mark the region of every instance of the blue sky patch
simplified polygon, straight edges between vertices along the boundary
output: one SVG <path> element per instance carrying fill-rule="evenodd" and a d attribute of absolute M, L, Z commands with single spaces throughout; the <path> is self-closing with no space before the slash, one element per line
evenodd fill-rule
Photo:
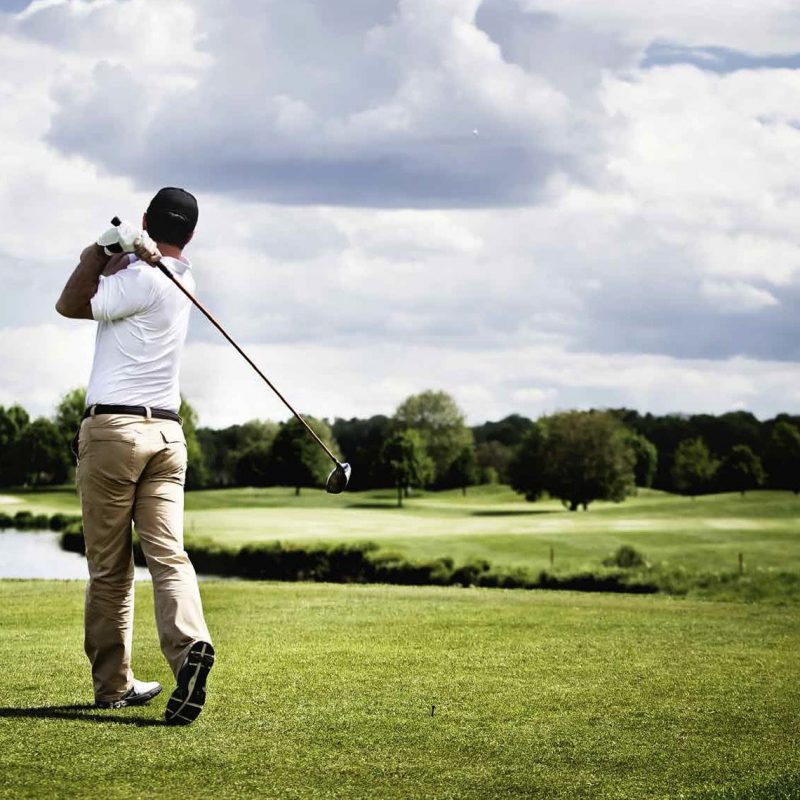
<path fill-rule="evenodd" d="M 701 69 L 721 73 L 727 73 L 743 70 L 768 69 L 800 69 L 800 53 L 773 55 L 759 55 L 716 46 L 692 47 L 661 42 L 655 42 L 649 46 L 641 63 L 641 67 L 645 69 L 660 66 L 678 64 L 691 64 Z"/>

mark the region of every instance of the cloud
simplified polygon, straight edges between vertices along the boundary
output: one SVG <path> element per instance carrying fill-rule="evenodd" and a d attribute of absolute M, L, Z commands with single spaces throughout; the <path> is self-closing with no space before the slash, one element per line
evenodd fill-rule
<path fill-rule="evenodd" d="M 54 93 L 58 107 L 47 138 L 61 152 L 86 156 L 110 172 L 148 184 L 169 173 L 178 182 L 263 202 L 428 208 L 518 204 L 534 201 L 553 171 L 580 168 L 598 149 L 592 117 L 546 77 L 504 59 L 499 46 L 476 24 L 477 0 L 409 0 L 375 3 L 368 14 L 364 5 L 349 4 L 333 15 L 329 4 L 316 0 L 269 6 L 269 16 L 256 0 L 241 3 L 235 19 L 218 3 L 157 4 L 150 0 L 86 4 L 70 0 L 18 16 L 13 32 L 82 56 L 88 64 Z M 104 43 L 121 41 L 125 29 L 177 33 L 175 46 L 162 47 L 158 41 L 114 52 Z M 303 32 L 302 53 L 285 46 Z"/>
<path fill-rule="evenodd" d="M 766 418 L 800 402 L 800 366 L 738 358 L 723 360 L 694 360 L 624 354 L 568 353 L 554 346 L 496 348 L 480 354 L 436 345 L 425 346 L 355 341 L 346 349 L 315 343 L 248 346 L 248 352 L 299 412 L 331 418 L 391 414 L 406 395 L 434 386 L 452 393 L 472 424 L 514 412 L 536 417 L 559 409 L 626 406 L 656 413 L 686 412 L 720 413 L 745 407 Z M 75 321 L 69 324 L 3 329 L 0 338 L 0 361 L 5 366 L 0 405 L 23 401 L 33 414 L 52 414 L 59 397 L 88 378 L 93 332 L 92 323 Z M 194 342 L 187 347 L 182 374 L 183 391 L 198 411 L 201 425 L 220 427 L 253 418 L 287 419 L 289 412 L 229 345 L 223 342 Z"/>
<path fill-rule="evenodd" d="M 312 414 L 352 416 L 391 411 L 408 393 L 432 386 L 453 390 L 474 421 L 515 411 L 534 414 L 566 406 L 626 405 L 655 410 L 718 410 L 750 404 L 763 415 L 796 404 L 800 270 L 796 232 L 800 223 L 800 127 L 795 109 L 800 70 L 748 68 L 715 72 L 689 63 L 640 64 L 654 41 L 670 42 L 683 31 L 677 49 L 721 46 L 764 59 L 781 57 L 795 22 L 790 4 L 770 1 L 748 30 L 736 7 L 720 27 L 715 3 L 694 11 L 684 2 L 653 12 L 636 3 L 419 0 L 331 3 L 303 1 L 266 7 L 248 0 L 236 14 L 218 4 L 62 0 L 35 4 L 19 17 L 0 15 L 0 170 L 0 214 L 9 222 L 0 229 L 0 325 L 19 352 L 61 347 L 48 325 L 70 337 L 91 325 L 55 319 L 52 304 L 84 245 L 95 238 L 113 213 L 136 222 L 158 185 L 185 184 L 200 197 L 200 224 L 191 248 L 201 299 Z M 208 423 L 278 414 L 201 317 L 193 317 L 183 386 Z M 14 365 L 0 390 L 43 411 L 90 366 L 56 349 L 27 382 L 24 359 L 9 345 L 5 356 Z M 128 36 L 150 25 L 153 37 Z"/>
<path fill-rule="evenodd" d="M 778 300 L 768 291 L 740 282 L 726 282 L 707 280 L 702 283 L 702 292 L 725 313 L 745 313 L 755 311 L 779 304 Z"/>

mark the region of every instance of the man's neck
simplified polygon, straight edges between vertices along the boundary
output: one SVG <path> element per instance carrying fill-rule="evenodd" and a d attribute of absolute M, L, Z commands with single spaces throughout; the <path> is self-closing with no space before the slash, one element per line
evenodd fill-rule
<path fill-rule="evenodd" d="M 180 259 L 182 255 L 182 248 L 167 243 L 155 242 L 162 256 Z"/>

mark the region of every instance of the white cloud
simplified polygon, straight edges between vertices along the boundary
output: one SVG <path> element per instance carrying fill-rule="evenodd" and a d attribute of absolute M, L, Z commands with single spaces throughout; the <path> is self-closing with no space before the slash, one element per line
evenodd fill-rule
<path fill-rule="evenodd" d="M 768 291 L 740 282 L 727 282 L 704 280 L 701 287 L 703 294 L 723 312 L 731 313 L 750 312 L 757 311 L 766 307 L 778 305 L 778 300 Z"/>
<path fill-rule="evenodd" d="M 0 328 L 0 362 L 3 372 L 0 388 L 0 405 L 6 406 L 21 403 L 33 415 L 52 415 L 57 402 L 64 393 L 79 386 L 85 386 L 89 376 L 94 338 L 94 326 L 89 324 L 66 326 L 53 323 L 41 326 L 10 328 Z"/>
<path fill-rule="evenodd" d="M 745 407 L 766 418 L 800 401 L 800 366 L 738 358 L 720 361 L 573 352 L 549 346 L 497 349 L 479 354 L 432 346 L 377 345 L 355 342 L 346 350 L 321 344 L 285 345 L 246 345 L 246 349 L 275 385 L 299 411 L 329 418 L 391 414 L 404 396 L 432 387 L 450 390 L 473 424 L 515 412 L 536 417 L 559 409 L 626 406 L 656 413 L 683 411 L 717 413 Z M 60 325 L 0 329 L 0 361 L 4 369 L 0 406 L 22 401 L 33 414 L 51 414 L 60 396 L 77 385 L 85 385 L 91 361 L 94 325 L 83 320 Z M 184 391 L 198 411 L 202 425 L 222 426 L 253 418 L 286 419 L 289 412 L 229 345 L 220 341 L 188 345 L 181 374 Z"/>
<path fill-rule="evenodd" d="M 654 14 L 638 3 L 539 2 L 512 44 L 491 37 L 513 0 L 491 0 L 493 18 L 481 28 L 477 0 L 379 0 L 365 4 L 253 4 L 236 14 L 216 3 L 39 2 L 17 21 L 0 17 L 1 216 L 7 222 L 0 231 L 2 402 L 20 400 L 42 413 L 89 373 L 90 325 L 55 319 L 52 305 L 82 246 L 96 236 L 113 213 L 136 220 L 158 185 L 184 183 L 201 197 L 200 226 L 188 254 L 196 261 L 200 296 L 302 409 L 331 417 L 388 413 L 408 394 L 431 386 L 451 390 L 476 422 L 515 411 L 535 415 L 566 406 L 627 405 L 656 411 L 752 408 L 763 415 L 798 403 L 796 318 L 800 299 L 800 134 L 794 109 L 800 70 L 747 70 L 721 75 L 684 65 L 637 70 L 638 55 L 655 38 L 780 53 L 794 24 L 785 2 L 760 6 L 749 35 L 738 4 L 714 39 L 711 3 L 692 15 L 684 2 Z M 280 414 L 281 409 L 201 318 L 193 321 L 183 386 L 207 425 Z M 560 74 L 519 53 L 563 52 L 565 42 L 578 43 Z M 125 37 L 150 22 L 158 29 L 151 37 Z M 335 205 L 312 203 L 318 184 Z M 23 344 L 43 357 L 29 367 Z"/>

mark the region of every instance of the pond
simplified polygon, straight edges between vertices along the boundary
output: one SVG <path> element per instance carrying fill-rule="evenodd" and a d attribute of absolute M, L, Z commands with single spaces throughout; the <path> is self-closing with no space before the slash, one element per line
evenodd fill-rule
<path fill-rule="evenodd" d="M 60 534 L 52 532 L 22 531 L 8 529 L 0 532 L 0 578 L 77 579 L 87 580 L 88 570 L 84 555 L 62 550 L 60 546 Z M 135 580 L 150 580 L 149 571 L 143 567 L 135 567 Z"/>

